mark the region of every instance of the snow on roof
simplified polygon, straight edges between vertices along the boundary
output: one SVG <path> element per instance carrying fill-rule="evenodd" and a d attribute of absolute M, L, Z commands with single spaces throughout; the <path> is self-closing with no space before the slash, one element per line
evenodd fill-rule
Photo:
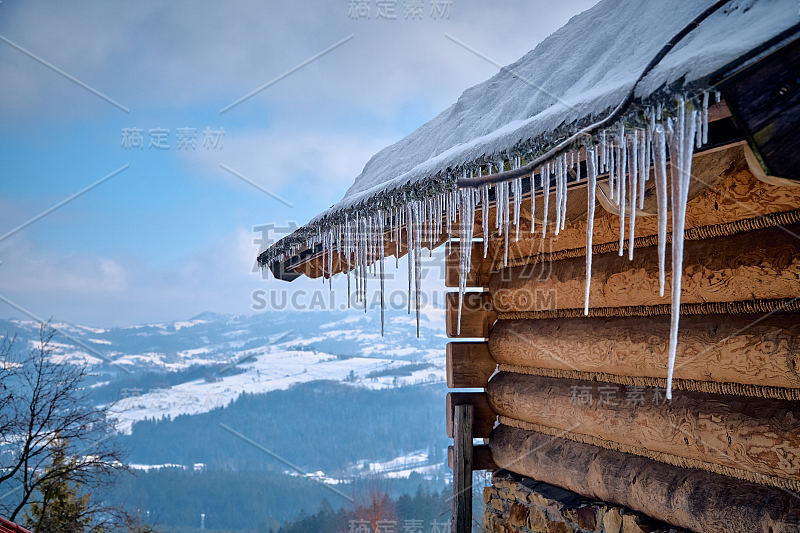
<path fill-rule="evenodd" d="M 425 181 L 435 178 L 453 181 L 466 169 L 472 169 L 484 162 L 498 162 L 513 154 L 539 154 L 583 125 L 602 116 L 622 102 L 649 61 L 671 37 L 712 4 L 713 0 L 680 0 L 649 2 L 638 0 L 603 0 L 590 9 L 573 17 L 567 24 L 542 41 L 538 46 L 491 78 L 464 91 L 457 102 L 405 138 L 373 155 L 342 199 L 293 235 L 278 242 L 272 252 L 307 236 L 314 227 L 324 226 L 345 211 L 365 209 L 399 191 L 420 188 Z M 644 103 L 672 98 L 676 92 L 697 92 L 709 89 L 708 77 L 798 22 L 797 0 L 732 0 L 684 38 L 636 87 L 635 99 Z"/>

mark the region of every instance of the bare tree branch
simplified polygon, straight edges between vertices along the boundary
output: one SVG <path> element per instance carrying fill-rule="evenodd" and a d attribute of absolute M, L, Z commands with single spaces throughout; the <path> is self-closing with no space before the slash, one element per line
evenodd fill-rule
<path fill-rule="evenodd" d="M 35 493 L 55 480 L 68 480 L 89 489 L 101 485 L 113 472 L 125 468 L 121 460 L 121 453 L 112 437 L 114 429 L 109 421 L 107 407 L 99 408 L 93 405 L 83 384 L 88 372 L 86 365 L 61 364 L 53 362 L 50 344 L 56 331 L 44 323 L 40 329 L 39 340 L 25 356 L 15 353 L 16 337 L 6 336 L 0 343 L 0 461 L 0 512 L 13 520 L 32 501 Z M 63 453 L 66 458 L 58 467 L 54 467 L 52 455 L 55 443 L 65 443 Z M 46 505 L 46 494 L 42 494 L 42 506 Z"/>

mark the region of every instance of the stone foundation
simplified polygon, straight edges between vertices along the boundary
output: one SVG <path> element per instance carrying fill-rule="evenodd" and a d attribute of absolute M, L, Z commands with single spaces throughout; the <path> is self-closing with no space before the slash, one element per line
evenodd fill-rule
<path fill-rule="evenodd" d="M 539 482 L 510 472 L 499 470 L 494 473 L 492 485 L 484 489 L 484 529 L 492 533 L 689 533 L 685 530 L 661 523 L 626 508 L 607 503 L 594 501 L 555 486 Z"/>

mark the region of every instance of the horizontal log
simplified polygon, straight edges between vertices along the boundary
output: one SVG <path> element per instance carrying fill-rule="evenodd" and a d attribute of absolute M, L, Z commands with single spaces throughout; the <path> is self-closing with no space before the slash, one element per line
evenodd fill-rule
<path fill-rule="evenodd" d="M 497 468 L 491 457 L 490 447 L 486 444 L 479 445 L 473 445 L 472 470 L 493 470 Z M 448 447 L 448 467 L 452 469 L 453 467 L 453 458 L 454 448 L 452 445 Z"/>
<path fill-rule="evenodd" d="M 489 406 L 485 392 L 448 392 L 446 398 L 446 424 L 447 436 L 454 439 L 454 409 L 455 405 L 463 405 L 467 404 L 473 406 L 473 437 L 478 438 L 488 437 L 493 427 L 496 420 L 496 416 Z"/>
<path fill-rule="evenodd" d="M 671 402 L 664 401 L 664 389 L 615 385 L 500 372 L 493 377 L 486 389 L 489 405 L 497 415 L 607 441 L 604 446 L 628 451 L 680 466 L 692 466 L 775 486 L 800 488 L 800 402 L 740 397 L 675 390 Z M 747 474 L 752 473 L 781 479 L 768 479 Z M 679 458 L 691 459 L 690 465 Z"/>
<path fill-rule="evenodd" d="M 501 468 L 578 493 L 583 496 L 624 506 L 670 524 L 705 533 L 788 533 L 800 530 L 800 498 L 788 491 L 749 483 L 705 471 L 679 468 L 636 456 L 533 432 L 501 425 L 492 432 L 489 443 L 494 461 Z"/>
<path fill-rule="evenodd" d="M 447 344 L 446 353 L 446 365 L 447 387 L 452 388 L 484 388 L 496 367 L 496 363 L 489 353 L 488 344 L 484 342 L 452 342 Z"/>
<path fill-rule="evenodd" d="M 484 244 L 481 242 L 473 242 L 470 251 L 471 257 L 470 264 L 470 268 L 467 273 L 465 286 L 470 288 L 483 287 L 488 284 L 489 261 L 484 260 Z M 461 249 L 459 243 L 453 243 L 452 248 L 446 256 L 445 286 L 450 287 L 458 287 L 460 281 Z"/>
<path fill-rule="evenodd" d="M 493 328 L 488 343 L 492 359 L 501 364 L 569 371 L 611 373 L 623 376 L 664 378 L 667 371 L 670 322 L 668 315 L 655 317 L 583 318 L 535 320 L 499 320 Z M 678 379 L 726 383 L 748 384 L 769 387 L 800 388 L 800 316 L 793 313 L 776 313 L 771 315 L 685 316 L 681 318 L 674 377 Z"/>
<path fill-rule="evenodd" d="M 446 295 L 446 331 L 449 338 L 484 338 L 488 337 L 490 329 L 496 319 L 496 314 L 492 308 L 491 299 L 488 293 L 468 292 L 463 293 L 463 302 L 461 306 L 460 329 L 458 329 L 459 317 L 459 295 L 456 291 Z"/>
<path fill-rule="evenodd" d="M 719 302 L 779 298 L 792 298 L 800 296 L 800 240 L 796 236 L 800 231 L 800 223 L 789 226 L 769 228 L 738 235 L 685 243 L 681 301 L 685 303 Z M 491 275 L 490 288 L 494 310 L 501 312 L 583 308 L 586 277 L 585 259 L 573 258 L 550 263 L 551 270 L 546 278 L 533 274 L 527 265 L 505 269 Z M 670 269 L 668 265 L 665 296 L 660 298 L 657 247 L 653 246 L 637 251 L 632 262 L 614 252 L 595 256 L 593 260 L 590 296 L 591 307 L 613 307 L 655 305 L 669 303 Z"/>

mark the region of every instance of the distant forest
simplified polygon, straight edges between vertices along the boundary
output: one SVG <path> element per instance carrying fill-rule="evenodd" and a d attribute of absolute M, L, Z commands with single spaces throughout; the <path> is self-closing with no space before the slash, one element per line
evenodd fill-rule
<path fill-rule="evenodd" d="M 339 526 L 353 520 L 355 504 L 351 500 L 363 502 L 375 480 L 363 480 L 355 485 L 348 484 L 335 486 L 341 495 L 318 482 L 292 476 L 259 472 L 197 472 L 170 468 L 146 473 L 122 474 L 104 496 L 104 503 L 122 506 L 144 524 L 153 525 L 157 531 L 200 532 L 201 513 L 205 514 L 203 526 L 207 532 L 244 531 L 263 533 L 279 532 L 284 533 L 319 531 L 341 532 Z M 383 480 L 380 485 L 394 500 L 391 507 L 396 510 L 396 517 L 430 521 L 449 517 L 450 487 L 444 479 L 426 480 L 416 474 L 407 479 Z"/>
<path fill-rule="evenodd" d="M 308 471 L 324 470 L 329 475 L 342 472 L 347 464 L 362 459 L 383 461 L 419 450 L 427 450 L 433 460 L 444 462 L 447 442 L 445 427 L 444 385 L 423 385 L 384 390 L 371 390 L 328 381 L 295 385 L 291 389 L 254 395 L 242 395 L 229 406 L 198 415 L 180 416 L 172 420 L 144 421 L 134 424 L 132 435 L 121 437 L 121 443 L 128 452 L 128 461 L 132 463 L 157 464 L 170 463 L 184 465 L 204 462 L 210 470 L 284 472 L 288 467 L 260 449 L 223 429 L 220 424 L 225 424 L 263 447 Z"/>

